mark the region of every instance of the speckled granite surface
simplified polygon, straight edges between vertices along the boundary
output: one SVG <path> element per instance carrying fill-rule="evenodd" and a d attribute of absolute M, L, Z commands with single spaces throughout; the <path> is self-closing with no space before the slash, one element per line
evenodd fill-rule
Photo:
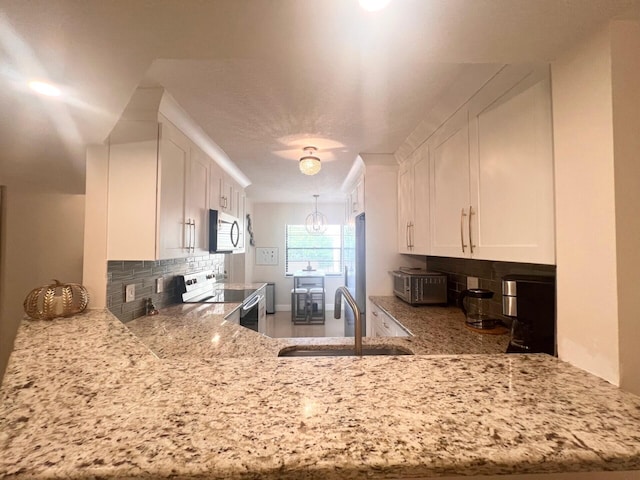
<path fill-rule="evenodd" d="M 481 334 L 473 331 L 466 327 L 464 316 L 459 308 L 451 307 L 427 306 L 413 307 L 393 296 L 372 296 L 371 301 L 402 324 L 413 336 L 397 342 L 408 347 L 418 354 L 482 354 L 505 353 L 509 342 L 509 335 L 501 335 Z"/>
<path fill-rule="evenodd" d="M 216 357 L 261 356 L 276 356 L 280 350 L 288 346 L 303 346 L 321 349 L 325 346 L 353 346 L 353 339 L 341 337 L 331 338 L 298 338 L 278 339 L 265 337 L 245 328 L 239 328 L 223 319 L 239 304 L 180 304 L 160 310 L 159 316 L 142 317 L 126 324 L 152 351 L 162 358 L 183 358 L 208 359 Z M 372 297 L 372 301 L 402 324 L 413 335 L 408 337 L 387 337 L 365 338 L 362 344 L 374 346 L 396 345 L 407 349 L 416 354 L 492 354 L 505 352 L 508 344 L 508 335 L 493 335 L 479 334 L 464 327 L 464 317 L 457 307 L 412 307 L 394 297 Z"/>
<path fill-rule="evenodd" d="M 240 304 L 226 303 L 224 304 L 181 304 L 161 309 L 159 314 L 151 317 L 141 317 L 126 324 L 129 329 L 160 358 L 189 358 L 206 360 L 219 357 L 276 356 L 286 343 L 262 336 L 251 330 L 240 326 L 225 319 Z"/>
<path fill-rule="evenodd" d="M 514 474 L 600 470 L 640 470 L 640 398 L 621 391 L 602 380 L 545 355 L 457 355 L 445 356 L 276 358 L 257 348 L 254 355 L 216 355 L 203 360 L 187 354 L 159 358 L 109 312 L 91 312 L 71 318 L 45 322 L 23 321 L 0 393 L 0 477 L 31 479 L 68 478 L 293 479 L 420 478 L 460 475 Z M 250 331 L 246 342 L 273 341 Z M 241 326 L 228 326 L 231 337 L 234 328 L 240 337 Z"/>

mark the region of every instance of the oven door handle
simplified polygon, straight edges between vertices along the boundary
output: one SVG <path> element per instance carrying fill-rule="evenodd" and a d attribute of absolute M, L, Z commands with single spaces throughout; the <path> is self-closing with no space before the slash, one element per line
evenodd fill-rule
<path fill-rule="evenodd" d="M 254 299 L 251 303 L 247 305 L 243 304 L 242 309 L 243 312 L 246 312 L 250 310 L 260 302 L 262 298 L 262 295 L 256 295 L 255 300 Z"/>

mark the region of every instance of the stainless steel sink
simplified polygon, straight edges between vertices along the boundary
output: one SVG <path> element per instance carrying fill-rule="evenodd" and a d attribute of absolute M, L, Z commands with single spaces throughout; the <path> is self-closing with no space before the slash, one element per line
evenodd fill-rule
<path fill-rule="evenodd" d="M 325 356 L 355 356 L 354 348 L 336 347 L 325 347 L 313 349 L 306 347 L 289 347 L 280 351 L 278 357 L 302 357 Z M 376 355 L 413 355 L 413 352 L 400 347 L 364 347 L 361 354 L 365 356 Z"/>

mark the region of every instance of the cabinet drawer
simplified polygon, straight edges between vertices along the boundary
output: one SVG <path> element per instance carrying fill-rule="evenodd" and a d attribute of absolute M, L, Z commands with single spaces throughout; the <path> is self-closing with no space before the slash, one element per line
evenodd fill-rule
<path fill-rule="evenodd" d="M 378 307 L 372 304 L 371 312 L 372 316 L 372 323 L 374 336 L 409 336 L 408 332 L 394 319 L 383 311 Z"/>

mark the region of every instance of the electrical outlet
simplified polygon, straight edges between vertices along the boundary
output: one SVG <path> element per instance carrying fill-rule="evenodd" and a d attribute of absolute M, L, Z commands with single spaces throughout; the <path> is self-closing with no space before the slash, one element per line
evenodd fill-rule
<path fill-rule="evenodd" d="M 164 278 L 162 277 L 160 277 L 156 279 L 156 293 L 162 293 L 164 288 Z"/>
<path fill-rule="evenodd" d="M 257 247 L 255 252 L 256 258 L 256 265 L 278 265 L 278 247 Z"/>
<path fill-rule="evenodd" d="M 129 284 L 131 285 L 126 285 L 125 292 L 125 302 L 127 303 L 135 300 L 135 284 Z"/>
<path fill-rule="evenodd" d="M 479 287 L 479 281 L 478 277 L 474 277 L 468 276 L 467 279 L 467 288 L 470 289 L 475 289 Z"/>

